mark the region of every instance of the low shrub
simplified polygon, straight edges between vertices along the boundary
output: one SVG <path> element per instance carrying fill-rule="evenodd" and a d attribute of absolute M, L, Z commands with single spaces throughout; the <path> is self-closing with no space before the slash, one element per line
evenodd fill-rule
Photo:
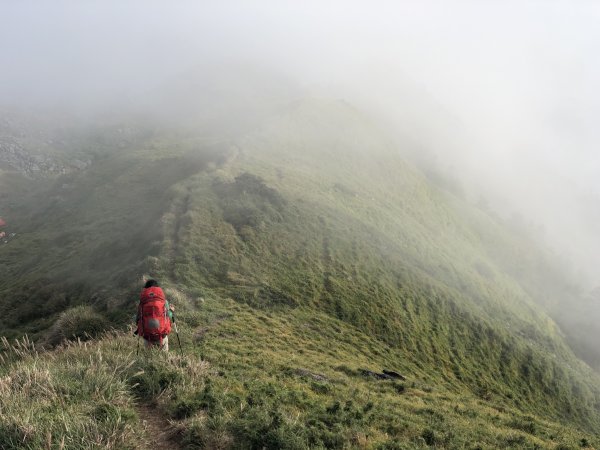
<path fill-rule="evenodd" d="M 97 312 L 90 306 L 79 306 L 69 309 L 60 314 L 59 318 L 47 332 L 45 337 L 42 341 L 45 346 L 55 346 L 66 340 L 86 340 L 95 337 L 110 328 L 110 323 L 104 316 Z"/>

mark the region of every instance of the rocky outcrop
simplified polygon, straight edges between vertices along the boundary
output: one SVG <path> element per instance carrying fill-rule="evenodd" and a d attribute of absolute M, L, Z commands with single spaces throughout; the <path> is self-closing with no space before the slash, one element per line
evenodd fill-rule
<path fill-rule="evenodd" d="M 39 154 L 34 155 L 26 150 L 18 141 L 13 138 L 0 136 L 0 166 L 6 166 L 29 176 L 42 175 L 62 174 L 85 169 L 91 164 L 91 161 L 83 161 L 76 159 L 67 162 L 61 161 L 49 155 Z"/>

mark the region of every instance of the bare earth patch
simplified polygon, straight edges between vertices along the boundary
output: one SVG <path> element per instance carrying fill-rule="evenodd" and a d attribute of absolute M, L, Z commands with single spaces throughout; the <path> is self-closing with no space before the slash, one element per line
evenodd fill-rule
<path fill-rule="evenodd" d="M 177 441 L 176 430 L 168 420 L 155 408 L 147 404 L 140 403 L 136 405 L 136 409 L 145 430 L 146 440 L 140 448 L 150 449 L 155 448 L 155 449 L 176 450 L 182 448 Z"/>

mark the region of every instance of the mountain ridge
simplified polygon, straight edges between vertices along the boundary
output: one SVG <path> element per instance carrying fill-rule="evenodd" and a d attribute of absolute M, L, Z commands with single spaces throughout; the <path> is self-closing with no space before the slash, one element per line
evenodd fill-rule
<path fill-rule="evenodd" d="M 0 269 L 9 276 L 0 283 L 0 305 L 6 309 L 14 301 L 20 308 L 7 314 L 12 337 L 27 332 L 41 338 L 56 318 L 71 308 L 86 304 L 115 323 L 124 323 L 142 275 L 159 276 L 182 311 L 186 349 L 233 373 L 231 380 L 242 395 L 256 395 L 271 382 L 285 412 L 266 400 L 268 411 L 279 411 L 278 429 L 295 433 L 314 446 L 358 445 L 345 434 L 360 423 L 375 434 L 370 447 L 394 440 L 426 446 L 444 438 L 447 446 L 466 444 L 469 422 L 449 406 L 460 398 L 532 416 L 515 428 L 531 430 L 530 437 L 521 434 L 512 445 L 557 444 L 541 421 L 566 421 L 573 429 L 587 429 L 586 443 L 600 427 L 600 384 L 595 374 L 571 352 L 558 326 L 494 254 L 512 238 L 502 226 L 456 197 L 430 184 L 425 175 L 403 160 L 392 141 L 358 111 L 339 101 L 313 99 L 296 103 L 254 131 L 219 142 L 199 136 L 149 130 L 144 140 L 132 140 L 130 151 L 114 148 L 115 136 L 108 134 L 93 143 L 94 161 L 85 171 L 37 181 L 35 186 L 7 193 L 9 202 L 26 193 L 8 212 L 24 231 L 19 239 L 1 248 Z M 410 433 L 395 427 L 388 440 L 384 431 L 394 420 L 394 410 L 381 411 L 376 417 L 363 410 L 360 421 L 332 410 L 325 421 L 318 406 L 334 400 L 345 402 L 351 385 L 366 395 L 370 382 L 356 377 L 371 358 L 380 364 L 409 376 L 410 383 L 382 385 L 377 401 L 401 401 Z M 241 443 L 243 415 L 233 414 L 225 382 L 211 376 L 190 383 L 202 390 L 165 394 L 165 410 L 177 418 L 184 402 L 192 411 L 184 414 L 186 439 L 192 439 L 195 420 L 206 415 L 218 421 L 218 410 L 206 406 L 206 379 L 218 386 L 217 400 L 235 418 L 216 427 Z M 390 397 L 403 390 L 416 402 L 421 394 L 452 418 L 461 432 L 453 437 L 444 434 L 444 421 L 438 418 L 425 429 L 409 398 Z M 296 428 L 289 415 L 296 408 L 326 426 Z M 336 381 L 314 386 L 293 378 L 300 368 Z M 294 365 L 285 362 L 286 343 L 312 356 L 303 364 L 301 355 L 293 355 Z M 288 382 L 313 399 L 309 408 L 285 389 Z M 241 369 L 252 371 L 261 387 L 244 385 Z M 490 430 L 477 438 L 500 446 Z M 268 367 L 262 358 L 271 353 L 276 363 Z M 189 373 L 176 369 L 178 380 L 188 380 Z M 352 344 L 362 349 L 362 356 L 352 356 Z M 338 350 L 346 360 L 338 360 L 328 345 Z M 352 417 L 361 412 L 348 405 Z M 309 325 L 313 316 L 322 326 Z M 124 370 L 125 381 L 134 375 Z"/>

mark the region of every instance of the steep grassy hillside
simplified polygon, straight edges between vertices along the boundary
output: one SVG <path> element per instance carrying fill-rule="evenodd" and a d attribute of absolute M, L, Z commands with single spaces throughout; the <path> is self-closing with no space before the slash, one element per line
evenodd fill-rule
<path fill-rule="evenodd" d="M 588 422 L 597 406 L 597 389 L 575 384 L 571 374 L 563 373 L 557 359 L 575 368 L 580 366 L 563 341 L 554 323 L 536 307 L 522 287 L 491 258 L 481 230 L 498 226 L 481 214 L 477 227 L 467 223 L 445 195 L 429 186 L 420 175 L 409 168 L 361 115 L 341 104 L 300 104 L 256 134 L 246 137 L 239 145 L 240 155 L 220 173 L 194 177 L 180 194 L 188 203 L 181 217 L 188 226 L 179 228 L 176 242 L 183 242 L 169 262 L 174 278 L 186 284 L 219 288 L 223 293 L 257 307 L 304 306 L 319 309 L 406 353 L 406 357 L 427 361 L 488 395 L 511 398 L 517 405 L 536 403 L 547 407 L 548 393 L 562 404 L 555 409 Z M 586 390 L 585 399 L 575 400 L 570 391 Z M 333 121 L 323 123 L 322 117 L 334 117 Z M 527 382 L 513 385 L 516 377 Z"/>
<path fill-rule="evenodd" d="M 7 311 L 5 336 L 27 333 L 47 344 L 68 335 L 85 338 L 86 324 L 125 324 L 131 317 L 142 274 L 159 277 L 181 313 L 185 358 L 176 358 L 164 367 L 159 357 L 133 359 L 134 340 L 126 335 L 108 336 L 86 347 L 74 346 L 42 356 L 6 348 L 2 376 L 10 395 L 9 378 L 36 387 L 37 368 L 54 380 L 55 394 L 26 390 L 3 414 L 4 446 L 16 448 L 21 440 L 33 448 L 49 436 L 60 443 L 63 418 L 50 414 L 44 425 L 26 418 L 32 395 L 52 410 L 65 390 L 74 389 L 81 371 L 65 367 L 89 357 L 96 369 L 89 383 L 104 372 L 102 358 L 118 369 L 111 373 L 122 387 L 118 393 L 99 387 L 99 397 L 112 408 L 104 428 L 94 428 L 98 445 L 131 446 L 148 434 L 135 426 L 142 418 L 134 400 L 147 400 L 162 392 L 158 410 L 175 421 L 180 443 L 209 448 L 294 448 L 315 447 L 416 448 L 436 445 L 443 448 L 549 448 L 593 445 L 600 429 L 600 380 L 571 350 L 553 320 L 535 303 L 542 288 L 529 277 L 519 277 L 506 261 L 528 256 L 514 236 L 490 217 L 436 187 L 400 157 L 396 147 L 364 116 L 343 102 L 308 100 L 293 104 L 252 132 L 228 140 L 145 130 L 122 141 L 116 129 L 79 135 L 69 145 L 88 142 L 93 161 L 88 168 L 57 177 L 29 180 L 12 172 L 0 173 L 3 192 L 1 213 L 18 231 L 18 238 L 0 247 L 0 306 Z M 85 391 L 70 402 L 77 424 L 68 443 L 75 448 L 99 414 L 89 402 L 95 394 Z M 364 371 L 399 371 L 406 380 L 380 380 Z M 66 330 L 49 327 L 58 319 Z M 34 431 L 23 432 L 26 420 Z"/>

